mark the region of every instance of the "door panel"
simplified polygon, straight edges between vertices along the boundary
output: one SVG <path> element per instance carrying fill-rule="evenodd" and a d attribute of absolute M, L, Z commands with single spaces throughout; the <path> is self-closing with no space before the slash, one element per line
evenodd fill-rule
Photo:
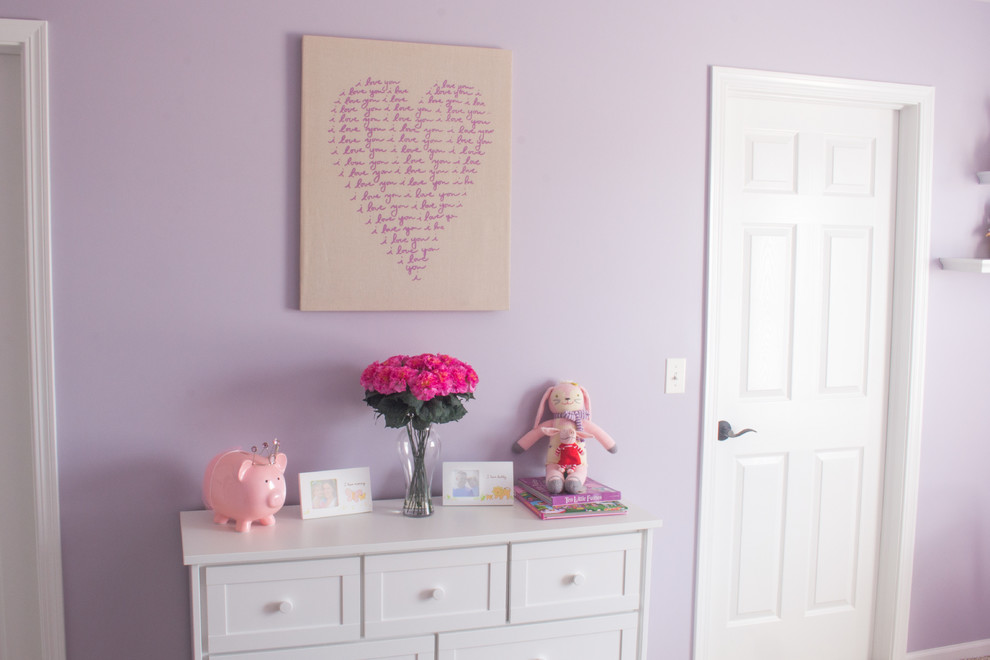
<path fill-rule="evenodd" d="M 742 312 L 745 316 L 743 323 L 742 387 L 741 396 L 787 398 L 790 393 L 793 315 L 794 246 L 795 228 L 792 224 L 776 226 L 751 226 L 744 229 L 743 281 L 747 284 L 743 290 Z"/>
<path fill-rule="evenodd" d="M 785 454 L 744 457 L 737 460 L 735 474 L 737 510 L 735 520 L 733 552 L 732 611 L 730 622 L 737 625 L 759 621 L 778 620 L 781 615 L 783 560 L 788 458 Z"/>
<path fill-rule="evenodd" d="M 863 451 L 858 449 L 817 452 L 814 459 L 813 514 L 811 521 L 811 546 L 815 555 L 810 560 L 808 613 L 825 613 L 837 607 L 855 607 L 860 525 L 860 513 L 862 502 Z"/>
<path fill-rule="evenodd" d="M 873 246 L 871 228 L 856 228 L 850 229 L 824 228 L 824 272 L 822 277 L 824 305 L 822 312 L 821 375 L 821 394 L 865 394 L 870 333 L 870 302 Z"/>

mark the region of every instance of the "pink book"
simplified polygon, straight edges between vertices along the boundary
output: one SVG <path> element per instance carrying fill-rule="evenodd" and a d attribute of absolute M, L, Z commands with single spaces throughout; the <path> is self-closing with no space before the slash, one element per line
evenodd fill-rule
<path fill-rule="evenodd" d="M 616 501 L 621 499 L 621 492 L 588 477 L 585 482 L 585 492 L 577 494 L 566 493 L 552 494 L 547 490 L 544 477 L 517 478 L 517 485 L 532 495 L 553 506 L 560 506 L 608 501 Z"/>
<path fill-rule="evenodd" d="M 517 485 L 514 489 L 516 499 L 529 510 L 543 520 L 579 517 L 593 517 L 609 515 L 619 515 L 624 514 L 629 510 L 627 506 L 618 501 L 609 501 L 557 506 L 551 506 Z"/>

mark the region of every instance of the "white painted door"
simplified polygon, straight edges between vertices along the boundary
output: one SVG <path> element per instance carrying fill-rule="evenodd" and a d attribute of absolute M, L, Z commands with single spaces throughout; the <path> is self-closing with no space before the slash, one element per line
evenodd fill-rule
<path fill-rule="evenodd" d="M 854 660 L 868 657 L 871 639 L 886 430 L 897 116 L 893 109 L 842 104 L 739 96 L 727 100 L 719 187 L 721 220 L 716 281 L 709 283 L 717 311 L 714 363 L 709 394 L 717 416 L 738 430 L 749 427 L 757 431 L 718 442 L 706 454 L 715 478 L 709 482 L 712 516 L 701 541 L 710 545 L 701 623 L 705 633 L 701 656 L 709 660 Z"/>

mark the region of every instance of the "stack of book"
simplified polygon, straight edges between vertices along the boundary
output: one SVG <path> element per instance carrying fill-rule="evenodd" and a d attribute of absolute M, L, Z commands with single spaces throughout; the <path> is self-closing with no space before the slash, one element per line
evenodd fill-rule
<path fill-rule="evenodd" d="M 544 520 L 552 519 L 625 514 L 629 508 L 620 502 L 621 492 L 588 477 L 585 483 L 585 492 L 576 494 L 568 493 L 551 494 L 546 487 L 544 478 L 540 477 L 518 478 L 515 485 L 515 497 L 533 513 Z"/>

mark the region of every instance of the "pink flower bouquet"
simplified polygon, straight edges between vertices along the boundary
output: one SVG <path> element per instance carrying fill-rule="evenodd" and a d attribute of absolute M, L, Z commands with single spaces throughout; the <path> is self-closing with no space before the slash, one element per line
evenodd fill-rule
<path fill-rule="evenodd" d="M 410 424 L 417 430 L 423 430 L 433 424 L 460 420 L 467 412 L 462 402 L 473 399 L 478 380 L 477 374 L 471 366 L 455 358 L 440 354 L 423 354 L 415 356 L 396 355 L 382 362 L 374 362 L 365 369 L 359 380 L 366 391 L 364 401 L 373 408 L 378 416 L 384 417 L 387 428 L 403 428 Z"/>

